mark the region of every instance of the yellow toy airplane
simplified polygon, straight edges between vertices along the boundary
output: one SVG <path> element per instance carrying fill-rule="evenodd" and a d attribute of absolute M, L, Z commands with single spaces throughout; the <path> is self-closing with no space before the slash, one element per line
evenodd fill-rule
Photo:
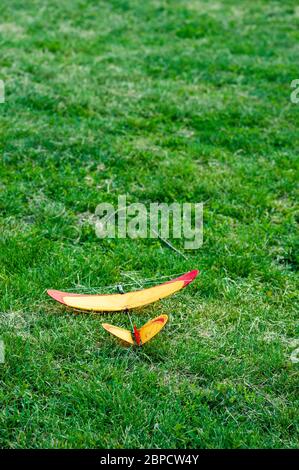
<path fill-rule="evenodd" d="M 124 293 L 121 286 L 118 286 L 119 293 L 106 295 L 80 294 L 64 292 L 56 290 L 48 290 L 47 293 L 55 300 L 69 307 L 79 310 L 97 312 L 103 312 L 124 311 L 129 315 L 128 309 L 131 309 L 144 306 L 171 295 L 185 287 L 196 278 L 198 274 L 198 270 L 194 270 L 174 279 L 159 285 L 150 288 Z M 155 336 L 164 326 L 168 319 L 168 315 L 161 315 L 150 321 L 139 329 L 132 325 L 132 333 L 128 330 L 105 323 L 101 326 L 112 334 L 129 344 L 141 346 Z"/>

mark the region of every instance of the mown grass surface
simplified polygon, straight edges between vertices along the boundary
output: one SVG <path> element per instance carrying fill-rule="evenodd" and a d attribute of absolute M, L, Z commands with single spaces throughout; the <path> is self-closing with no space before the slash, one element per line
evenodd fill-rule
<path fill-rule="evenodd" d="M 298 447 L 298 365 L 289 360 L 298 338 L 296 274 L 298 266 L 297 207 L 299 106 L 290 103 L 290 82 L 298 76 L 299 9 L 296 1 L 149 1 L 29 1 L 1 0 L 1 78 L 6 83 L 6 103 L 0 106 L 1 185 L 0 196 L 0 334 L 6 348 L 6 362 L 0 366 L 0 447 L 202 447 Z M 129 280 L 122 273 L 141 279 L 186 271 L 197 267 L 202 271 L 197 281 L 181 293 L 133 314 L 138 325 L 162 312 L 171 315 L 166 329 L 142 350 L 125 349 L 99 327 L 103 316 L 69 313 L 45 296 L 45 288 L 71 288 L 77 286 L 103 286 Z M 89 220 L 99 202 L 116 202 L 119 194 L 128 194 L 128 202 L 204 202 L 204 246 L 199 250 L 189 252 L 187 261 L 156 240 L 99 240 Z M 127 317 L 121 314 L 104 316 L 107 321 L 128 327 Z"/>

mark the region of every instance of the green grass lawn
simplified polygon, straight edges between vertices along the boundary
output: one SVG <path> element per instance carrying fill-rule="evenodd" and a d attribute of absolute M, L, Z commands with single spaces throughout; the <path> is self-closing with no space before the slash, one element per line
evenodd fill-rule
<path fill-rule="evenodd" d="M 0 446 L 12 448 L 160 447 L 179 448 L 298 447 L 298 365 L 289 358 L 298 345 L 297 297 L 298 239 L 298 190 L 299 106 L 290 102 L 290 82 L 299 77 L 299 9 L 295 0 L 276 1 L 118 0 L 67 0 L 29 1 L 1 0 L 0 29 L 1 60 L 0 77 L 6 84 L 6 102 L 0 105 L 0 336 L 6 347 L 6 362 L 0 365 Z M 99 287 L 128 281 L 128 275 L 139 280 L 184 272 L 196 267 L 202 272 L 194 283 L 176 295 L 133 313 L 137 325 L 163 312 L 171 318 L 162 333 L 140 350 L 125 348 L 100 327 L 102 320 L 128 328 L 129 322 L 124 314 L 75 314 L 47 297 L 45 288 Z M 116 202 L 119 194 L 128 195 L 128 202 L 204 202 L 204 243 L 202 249 L 186 251 L 186 260 L 159 240 L 99 240 L 90 221 L 99 202 Z M 170 240 L 180 251 L 184 241 Z"/>

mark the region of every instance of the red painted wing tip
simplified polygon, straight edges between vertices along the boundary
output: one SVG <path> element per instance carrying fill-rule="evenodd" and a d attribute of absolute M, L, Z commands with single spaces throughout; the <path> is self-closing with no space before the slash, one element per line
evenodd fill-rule
<path fill-rule="evenodd" d="M 64 297 L 65 293 L 57 290 L 49 289 L 48 291 L 47 289 L 47 294 L 55 300 L 63 304 L 65 304 L 65 303 L 63 299 L 63 295 Z"/>
<path fill-rule="evenodd" d="M 163 324 L 167 322 L 168 318 L 166 315 L 166 317 L 164 316 L 160 316 L 153 320 L 153 322 L 158 323 L 163 323 Z"/>
<path fill-rule="evenodd" d="M 200 271 L 196 269 L 191 271 L 187 273 L 186 273 L 179 277 L 171 281 L 171 282 L 180 281 L 184 281 L 184 287 L 185 287 L 194 280 L 197 276 L 199 272 Z"/>

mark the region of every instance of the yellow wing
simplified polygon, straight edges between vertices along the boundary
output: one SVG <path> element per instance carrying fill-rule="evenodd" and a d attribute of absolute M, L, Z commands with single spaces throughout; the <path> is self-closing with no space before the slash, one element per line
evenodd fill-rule
<path fill-rule="evenodd" d="M 177 278 L 167 282 L 147 289 L 125 293 L 126 294 L 97 295 L 75 294 L 54 290 L 49 290 L 47 291 L 50 296 L 59 302 L 73 308 L 88 311 L 119 311 L 143 306 L 171 295 L 189 284 L 197 276 L 198 272 L 197 270 L 193 270 Z"/>
<path fill-rule="evenodd" d="M 114 326 L 106 323 L 103 323 L 102 325 L 105 330 L 124 341 L 129 344 L 133 345 L 135 344 L 130 331 L 123 328 Z"/>
<path fill-rule="evenodd" d="M 170 295 L 181 289 L 184 285 L 184 281 L 178 281 L 173 283 L 160 285 L 144 290 L 136 291 L 123 294 L 99 295 L 73 296 L 65 296 L 63 299 L 66 305 L 77 309 L 101 311 L 115 311 L 129 309 L 143 306 Z"/>
<path fill-rule="evenodd" d="M 110 333 L 119 338 L 125 342 L 132 345 L 141 345 L 147 342 L 160 332 L 160 331 L 165 325 L 168 320 L 168 315 L 161 315 L 146 323 L 146 324 L 139 329 L 134 328 L 135 334 L 135 342 L 130 331 L 120 327 L 118 327 L 105 323 L 102 324 L 103 328 Z"/>
<path fill-rule="evenodd" d="M 156 335 L 159 333 L 159 332 L 165 325 L 168 320 L 168 316 L 166 315 L 161 315 L 151 320 L 139 329 L 139 333 L 142 344 L 146 343 Z"/>

